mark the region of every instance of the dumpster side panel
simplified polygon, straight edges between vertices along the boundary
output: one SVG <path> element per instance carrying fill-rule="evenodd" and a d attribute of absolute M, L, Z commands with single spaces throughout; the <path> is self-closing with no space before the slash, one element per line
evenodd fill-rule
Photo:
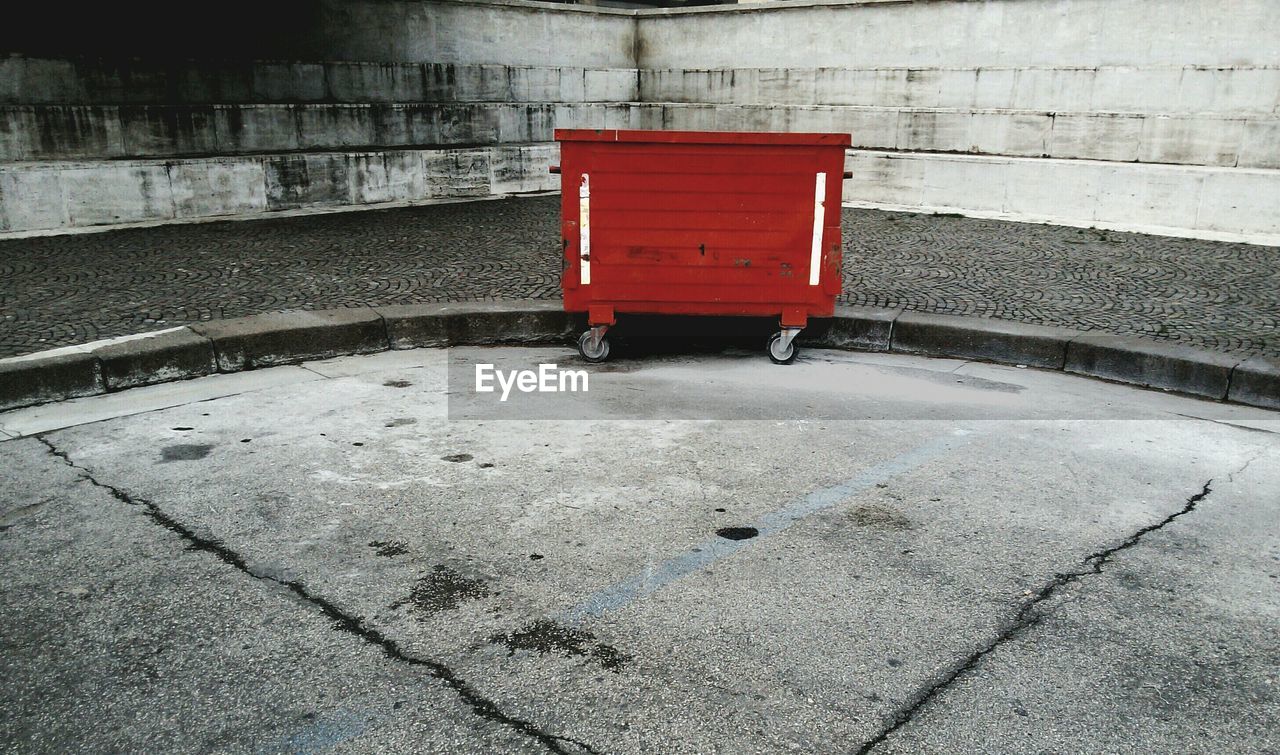
<path fill-rule="evenodd" d="M 690 133 L 690 143 L 675 142 L 667 131 L 661 140 L 567 140 L 562 142 L 562 231 L 565 254 L 563 285 L 565 309 L 576 313 L 602 304 L 624 313 L 781 315 L 785 312 L 830 316 L 840 285 L 840 203 L 844 150 L 840 144 L 707 142 Z"/>

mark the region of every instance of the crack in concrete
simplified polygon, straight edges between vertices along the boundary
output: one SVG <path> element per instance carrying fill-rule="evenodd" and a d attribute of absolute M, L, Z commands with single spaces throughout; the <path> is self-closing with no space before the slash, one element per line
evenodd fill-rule
<path fill-rule="evenodd" d="M 1236 429 L 1258 433 L 1275 434 L 1280 434 L 1280 431 L 1237 424 L 1231 422 L 1192 415 L 1176 413 L 1179 416 L 1200 421 L 1204 421 L 1229 427 Z"/>
<path fill-rule="evenodd" d="M 937 696 L 980 663 L 982 659 L 1003 644 L 1016 638 L 1023 632 L 1039 623 L 1044 617 L 1036 608 L 1060 589 L 1088 576 L 1099 575 L 1115 555 L 1136 545 L 1147 535 L 1163 528 L 1175 520 L 1192 512 L 1212 491 L 1213 478 L 1205 482 L 1201 490 L 1188 498 L 1183 507 L 1156 523 L 1142 527 L 1119 543 L 1086 556 L 1082 561 L 1082 569 L 1057 574 L 1021 603 L 1016 613 L 995 636 L 960 662 L 949 668 L 900 706 L 889 723 L 857 749 L 858 755 L 865 755 L 910 721 Z"/>
<path fill-rule="evenodd" d="M 120 502 L 142 508 L 144 514 L 155 523 L 183 539 L 190 549 L 209 553 L 224 563 L 257 580 L 274 583 L 287 589 L 334 621 L 336 627 L 378 647 L 390 659 L 425 669 L 432 676 L 444 682 L 480 717 L 512 728 L 538 741 L 554 753 L 573 755 L 573 751 L 564 746 L 569 745 L 591 755 L 599 755 L 597 751 L 585 743 L 569 737 L 546 732 L 530 722 L 504 713 L 496 703 L 483 696 L 445 664 L 405 653 L 395 641 L 364 622 L 362 617 L 349 614 L 328 599 L 311 593 L 299 580 L 284 580 L 254 572 L 242 556 L 218 540 L 197 534 L 147 499 L 132 495 L 112 485 L 99 481 L 89 469 L 76 463 L 41 434 L 37 439 L 56 457 L 80 474 L 89 483 L 107 492 Z"/>

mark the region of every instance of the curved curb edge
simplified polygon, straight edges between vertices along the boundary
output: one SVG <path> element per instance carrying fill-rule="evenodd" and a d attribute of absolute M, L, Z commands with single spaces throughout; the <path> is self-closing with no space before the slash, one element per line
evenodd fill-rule
<path fill-rule="evenodd" d="M 566 314 L 558 300 L 507 300 L 282 312 L 194 324 L 124 340 L 0 360 L 0 411 L 164 382 L 348 355 L 403 349 L 465 345 L 565 343 L 584 325 L 581 316 Z M 1280 361 L 1257 357 L 1246 358 L 1151 340 L 989 319 L 858 307 L 837 307 L 834 318 L 813 320 L 802 335 L 801 345 L 861 351 L 891 352 L 1035 367 L 1262 408 L 1280 409 Z"/>

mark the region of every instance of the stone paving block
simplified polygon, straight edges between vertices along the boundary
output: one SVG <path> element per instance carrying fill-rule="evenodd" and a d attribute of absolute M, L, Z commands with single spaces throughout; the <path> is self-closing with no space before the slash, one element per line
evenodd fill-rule
<path fill-rule="evenodd" d="M 472 302 L 378 307 L 374 310 L 384 318 L 391 347 L 395 349 L 502 343 L 543 343 L 566 340 L 573 332 L 573 321 L 558 301 L 512 300 L 489 302 Z"/>
<path fill-rule="evenodd" d="M 108 391 L 208 375 L 218 371 L 212 342 L 208 338 L 198 335 L 185 327 L 138 339 L 103 346 L 91 351 L 101 364 L 102 378 Z"/>
<path fill-rule="evenodd" d="M 214 118 L 219 152 L 229 153 L 294 151 L 299 148 L 299 138 L 298 124 L 293 106 L 285 104 L 231 105 L 214 105 Z"/>
<path fill-rule="evenodd" d="M 170 161 L 168 167 L 175 212 L 180 218 L 238 214 L 265 211 L 267 204 L 263 160 L 252 156 L 226 158 Z"/>
<path fill-rule="evenodd" d="M 490 167 L 490 153 L 464 150 L 421 151 L 427 195 L 431 197 L 487 196 L 491 191 L 489 183 L 491 178 Z"/>
<path fill-rule="evenodd" d="M 218 371 L 229 372 L 351 354 L 375 353 L 389 348 L 383 320 L 374 310 L 366 307 L 317 311 L 292 311 L 196 324 L 190 329 L 214 342 Z"/>
<path fill-rule="evenodd" d="M 120 108 L 120 117 L 126 155 L 134 157 L 165 157 L 196 154 L 209 154 L 217 152 L 217 141 L 213 106 L 125 106 Z"/>
<path fill-rule="evenodd" d="M 105 389 L 98 360 L 89 353 L 73 353 L 54 356 L 0 360 L 0 410 L 8 409 L 46 402 L 102 393 Z"/>
<path fill-rule="evenodd" d="M 121 223 L 172 219 L 176 214 L 167 166 L 157 163 L 122 163 L 103 168 L 83 167 L 70 168 L 61 172 L 60 180 L 70 226 L 106 225 Z"/>
<path fill-rule="evenodd" d="M 347 62 L 330 62 L 325 64 L 325 77 L 329 97 L 338 102 L 412 102 L 424 100 L 424 77 L 422 64 Z"/>
<path fill-rule="evenodd" d="M 1063 369 L 1067 342 L 1077 333 L 1069 330 L 990 319 L 906 312 L 897 318 L 893 326 L 892 351 L 932 356 L 964 358 L 1053 369 Z"/>
<path fill-rule="evenodd" d="M 834 348 L 881 352 L 890 350 L 893 322 L 903 310 L 859 307 L 837 306 L 833 318 L 814 318 L 802 332 L 799 341 L 800 345 L 827 348 Z"/>
<path fill-rule="evenodd" d="M 47 105 L 3 108 L 11 138 L 17 136 L 20 144 L 25 142 L 26 154 L 19 152 L 13 155 L 19 159 L 54 159 L 63 160 L 73 158 L 96 159 L 119 158 L 127 155 L 121 125 L 119 107 L 112 105 L 100 106 Z"/>
<path fill-rule="evenodd" d="M 1244 361 L 1237 365 L 1232 373 L 1227 397 L 1229 401 L 1273 409 L 1280 409 L 1280 359 L 1255 356 Z"/>
<path fill-rule="evenodd" d="M 1222 400 L 1226 397 L 1233 368 L 1242 361 L 1240 357 L 1210 352 L 1183 346 L 1155 342 L 1139 338 L 1104 335 L 1082 335 L 1068 343 L 1065 370 L 1073 373 Z"/>
<path fill-rule="evenodd" d="M 374 111 L 386 110 L 386 106 L 362 104 L 306 104 L 295 106 L 300 148 L 305 149 L 340 149 L 346 147 L 366 147 L 378 143 L 375 127 L 378 121 Z"/>
<path fill-rule="evenodd" d="M 543 343 L 568 338 L 573 328 L 571 319 L 559 301 L 500 301 L 451 304 L 447 306 L 445 314 L 450 345 L 470 345 L 496 343 Z"/>
<path fill-rule="evenodd" d="M 314 102 L 323 100 L 327 93 L 325 73 L 325 66 L 318 63 L 304 63 L 300 62 L 284 63 L 259 61 L 252 64 L 252 95 L 260 101 L 267 102 Z"/>
<path fill-rule="evenodd" d="M 389 343 L 392 349 L 406 349 L 430 347 L 439 347 L 448 345 L 448 337 L 444 312 L 451 305 L 445 304 L 411 304 L 375 307 L 374 311 L 383 318 Z"/>
<path fill-rule="evenodd" d="M 36 169 L 0 169 L 0 207 L 7 230 L 20 231 L 65 227 L 70 223 L 61 184 L 61 173 L 56 166 Z"/>
<path fill-rule="evenodd" d="M 322 206 L 348 203 L 351 196 L 350 178 L 345 153 L 320 153 L 318 154 L 278 155 L 267 156 L 264 161 L 267 206 L 269 210 L 290 209 L 311 206 Z"/>

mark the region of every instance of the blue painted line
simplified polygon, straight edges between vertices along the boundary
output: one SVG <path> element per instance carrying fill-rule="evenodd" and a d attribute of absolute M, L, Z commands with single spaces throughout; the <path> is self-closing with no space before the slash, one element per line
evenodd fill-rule
<path fill-rule="evenodd" d="M 765 515 L 753 524 L 760 534 L 748 540 L 728 540 L 718 536 L 693 546 L 694 550 L 651 566 L 644 572 L 596 592 L 578 604 L 562 612 L 558 619 L 572 625 L 617 609 L 653 593 L 674 581 L 782 532 L 805 517 L 840 504 L 852 496 L 889 479 L 912 470 L 965 442 L 967 431 L 959 431 L 955 435 L 936 438 L 922 445 L 867 469 L 857 476 L 839 484 L 813 492 L 780 509 Z"/>
<path fill-rule="evenodd" d="M 270 744 L 258 747 L 256 751 L 260 755 L 271 753 L 295 753 L 301 755 L 323 752 L 333 749 L 342 743 L 363 735 L 369 727 L 379 720 L 387 718 L 385 714 L 369 710 L 362 713 L 349 709 L 341 709 L 323 715 Z"/>

